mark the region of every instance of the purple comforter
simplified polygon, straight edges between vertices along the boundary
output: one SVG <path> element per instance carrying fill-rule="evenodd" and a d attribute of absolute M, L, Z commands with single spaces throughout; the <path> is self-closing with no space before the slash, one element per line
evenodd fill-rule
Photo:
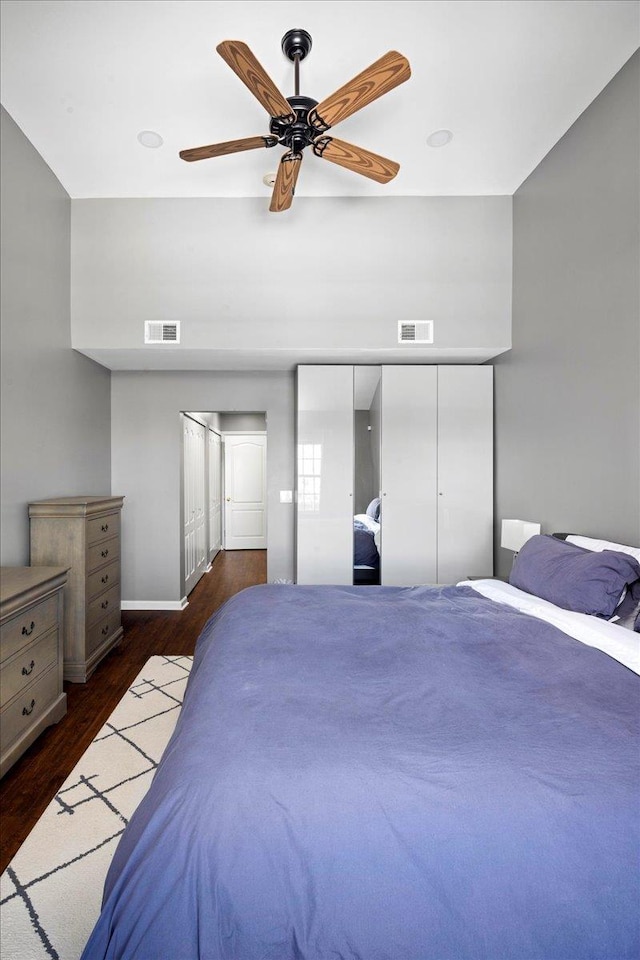
<path fill-rule="evenodd" d="M 606 655 L 571 639 L 554 627 L 483 598 L 468 587 L 425 588 L 261 586 L 235 596 L 209 621 L 200 638 L 180 720 L 150 789 L 123 835 L 107 879 L 101 916 L 83 955 L 84 959 L 121 958 L 149 960 L 583 960 L 637 960 L 639 954 L 639 677 Z"/>

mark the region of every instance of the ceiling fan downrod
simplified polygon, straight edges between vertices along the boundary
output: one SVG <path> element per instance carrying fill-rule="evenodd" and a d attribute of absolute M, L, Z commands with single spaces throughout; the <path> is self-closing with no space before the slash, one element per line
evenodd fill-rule
<path fill-rule="evenodd" d="M 285 146 L 296 156 L 301 156 L 303 150 L 312 143 L 318 132 L 313 129 L 308 122 L 308 113 L 316 106 L 318 101 L 300 94 L 299 69 L 300 62 L 309 54 L 312 46 L 312 39 L 309 33 L 305 30 L 297 28 L 288 31 L 284 36 L 281 43 L 282 50 L 286 57 L 294 63 L 294 95 L 286 98 L 295 113 L 296 118 L 293 123 L 284 122 L 279 118 L 272 118 L 270 125 L 270 132 L 277 137 L 280 143 Z"/>

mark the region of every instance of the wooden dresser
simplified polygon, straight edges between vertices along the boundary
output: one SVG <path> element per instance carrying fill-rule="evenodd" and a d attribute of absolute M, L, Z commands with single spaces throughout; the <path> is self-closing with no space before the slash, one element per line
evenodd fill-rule
<path fill-rule="evenodd" d="M 64 679 L 73 682 L 85 682 L 101 660 L 120 640 L 122 635 L 120 596 L 120 519 L 123 497 L 103 496 L 57 498 L 29 503 L 31 564 L 59 563 L 71 567 L 65 594 Z"/>
<path fill-rule="evenodd" d="M 63 691 L 63 591 L 67 578 L 67 567 L 33 567 L 1 568 L 0 573 L 0 776 L 3 776 L 46 727 L 60 720 L 66 714 L 66 695 Z"/>

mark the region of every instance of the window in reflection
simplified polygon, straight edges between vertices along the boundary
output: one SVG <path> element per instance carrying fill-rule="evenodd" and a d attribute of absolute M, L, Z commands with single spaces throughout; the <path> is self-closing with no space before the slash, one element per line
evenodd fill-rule
<path fill-rule="evenodd" d="M 305 512 L 319 512 L 320 506 L 322 444 L 303 444 L 298 446 L 298 470 L 299 486 L 298 491 L 299 509 Z"/>

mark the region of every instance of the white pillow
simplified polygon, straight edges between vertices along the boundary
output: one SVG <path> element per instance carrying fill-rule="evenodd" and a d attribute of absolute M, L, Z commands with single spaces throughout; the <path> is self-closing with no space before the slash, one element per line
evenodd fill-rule
<path fill-rule="evenodd" d="M 594 539 L 577 535 L 569 535 L 566 539 L 567 541 L 585 549 L 595 552 L 599 552 L 605 550 L 612 550 L 625 553 L 632 556 L 640 563 L 640 548 L 621 544 L 600 539 Z"/>

